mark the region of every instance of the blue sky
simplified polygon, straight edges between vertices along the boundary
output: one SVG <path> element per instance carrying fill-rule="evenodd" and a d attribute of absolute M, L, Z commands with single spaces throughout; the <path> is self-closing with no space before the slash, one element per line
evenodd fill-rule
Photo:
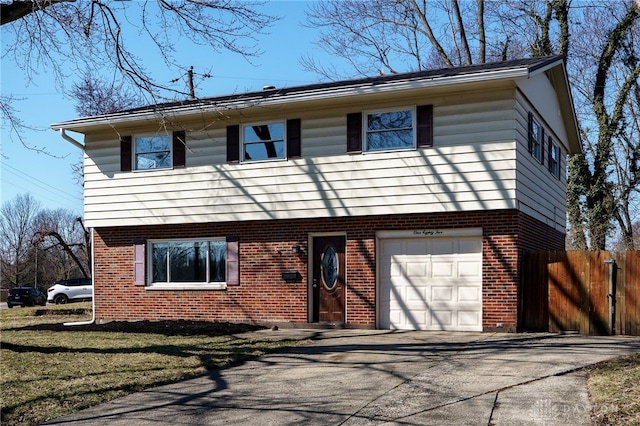
<path fill-rule="evenodd" d="M 24 72 L 13 64 L 3 61 L 1 65 L 1 88 L 3 95 L 12 95 L 18 99 L 13 105 L 25 123 L 42 130 L 29 132 L 24 135 L 30 144 L 45 150 L 49 155 L 27 149 L 14 137 L 12 141 L 7 130 L 3 125 L 0 144 L 0 202 L 11 200 L 18 194 L 30 193 L 46 209 L 64 208 L 82 214 L 82 188 L 75 180 L 71 166 L 82 161 L 81 151 L 62 139 L 58 133 L 49 128 L 50 124 L 76 118 L 73 99 L 63 97 L 45 70 L 34 76 L 31 82 L 26 81 Z M 299 63 L 299 58 L 312 52 L 316 57 L 319 49 L 313 43 L 317 37 L 315 31 L 301 25 L 308 2 L 304 1 L 269 1 L 266 12 L 284 17 L 268 30 L 270 34 L 259 36 L 260 48 L 264 52 L 260 57 L 251 59 L 253 65 L 240 56 L 222 52 L 218 54 L 202 55 L 201 49 L 185 50 L 181 53 L 189 65 L 193 65 L 196 72 L 210 72 L 213 77 L 202 81 L 196 88 L 196 94 L 201 97 L 212 96 L 262 89 L 266 84 L 282 87 L 318 82 L 318 75 L 303 72 Z M 145 59 L 145 67 L 162 69 L 164 64 L 157 62 L 157 68 L 153 57 Z M 178 76 L 165 72 L 161 77 L 169 80 Z M 3 34 L 2 44 L 12 42 Z"/>

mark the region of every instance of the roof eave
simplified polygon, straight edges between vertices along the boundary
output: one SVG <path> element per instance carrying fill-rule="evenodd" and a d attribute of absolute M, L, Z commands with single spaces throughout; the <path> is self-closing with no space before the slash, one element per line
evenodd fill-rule
<path fill-rule="evenodd" d="M 485 83 L 489 81 L 510 80 L 529 77 L 529 67 L 522 67 L 460 75 L 416 78 L 378 83 L 338 86 L 311 90 L 307 90 L 303 88 L 299 91 L 283 95 L 274 94 L 267 97 L 256 97 L 231 99 L 215 103 L 204 102 L 187 105 L 177 105 L 162 110 L 152 109 L 130 113 L 117 113 L 94 117 L 88 117 L 52 124 L 51 128 L 55 130 L 65 129 L 82 133 L 92 127 L 111 126 L 157 120 L 159 114 L 175 117 L 186 116 L 205 111 L 238 110 L 259 106 L 264 107 L 349 97 L 432 88 L 465 84 Z"/>

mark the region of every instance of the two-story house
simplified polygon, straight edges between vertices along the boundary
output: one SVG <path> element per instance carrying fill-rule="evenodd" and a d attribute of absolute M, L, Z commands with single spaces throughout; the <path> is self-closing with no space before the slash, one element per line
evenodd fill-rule
<path fill-rule="evenodd" d="M 156 105 L 106 115 L 71 120 L 51 125 L 65 138 L 84 149 L 85 220 L 93 235 L 94 310 L 96 321 L 189 319 L 297 326 L 338 325 L 349 327 L 436 330 L 516 330 L 520 313 L 522 259 L 526 250 L 565 248 L 566 158 L 581 149 L 563 57 L 545 57 L 284 88 L 265 87 L 263 91 Z M 85 134 L 82 142 L 70 137 L 67 130 Z"/>

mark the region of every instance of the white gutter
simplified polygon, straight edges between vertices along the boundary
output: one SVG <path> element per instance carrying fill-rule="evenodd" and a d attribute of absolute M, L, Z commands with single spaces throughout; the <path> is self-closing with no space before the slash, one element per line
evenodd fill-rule
<path fill-rule="evenodd" d="M 66 134 L 66 129 L 60 127 L 59 130 L 61 137 L 73 145 L 79 148 L 84 151 L 85 150 L 85 146 L 70 136 Z"/>
<path fill-rule="evenodd" d="M 95 292 L 94 279 L 93 279 L 95 268 L 94 269 L 95 264 L 94 259 L 94 228 L 91 228 L 91 265 L 92 269 L 91 273 L 92 277 L 91 279 L 92 285 L 92 316 L 91 320 L 87 321 L 77 322 L 71 322 L 63 323 L 64 326 L 75 326 L 90 325 L 95 323 Z"/>

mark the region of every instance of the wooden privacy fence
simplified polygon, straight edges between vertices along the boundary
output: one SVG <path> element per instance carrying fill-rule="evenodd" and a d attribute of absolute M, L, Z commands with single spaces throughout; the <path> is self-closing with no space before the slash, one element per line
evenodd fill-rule
<path fill-rule="evenodd" d="M 524 331 L 576 331 L 582 334 L 595 335 L 621 334 L 626 335 L 640 335 L 640 251 L 631 251 L 615 253 L 604 251 L 592 252 L 562 251 L 550 252 L 526 252 L 524 261 L 519 328 Z"/>

